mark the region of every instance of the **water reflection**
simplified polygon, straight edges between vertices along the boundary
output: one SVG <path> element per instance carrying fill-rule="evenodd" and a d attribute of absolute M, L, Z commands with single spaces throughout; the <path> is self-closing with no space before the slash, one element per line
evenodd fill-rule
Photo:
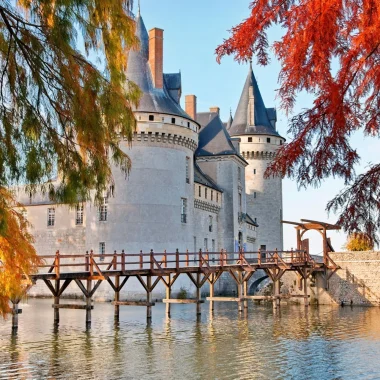
<path fill-rule="evenodd" d="M 136 378 L 147 379 L 207 378 L 230 379 L 282 379 L 286 378 L 329 379 L 343 378 L 358 379 L 378 379 L 380 372 L 380 362 L 377 357 L 380 350 L 380 310 L 376 308 L 356 308 L 284 306 L 274 310 L 271 305 L 249 305 L 249 309 L 240 314 L 234 304 L 216 304 L 214 312 L 210 315 L 208 305 L 204 305 L 201 317 L 197 318 L 193 305 L 172 305 L 171 318 L 166 318 L 165 305 L 156 304 L 151 324 L 147 324 L 144 308 L 127 307 L 120 310 L 120 323 L 113 320 L 113 307 L 107 304 L 97 304 L 93 313 L 93 324 L 90 332 L 84 329 L 85 316 L 82 310 L 62 310 L 60 328 L 54 328 L 50 300 L 32 300 L 26 306 L 20 319 L 18 336 L 11 336 L 11 321 L 0 321 L 0 379 L 28 379 L 32 378 L 81 379 L 95 378 L 104 379 Z"/>

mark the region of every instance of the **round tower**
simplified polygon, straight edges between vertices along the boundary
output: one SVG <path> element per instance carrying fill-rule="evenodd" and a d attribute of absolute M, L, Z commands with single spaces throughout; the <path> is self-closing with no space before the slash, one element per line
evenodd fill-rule
<path fill-rule="evenodd" d="M 230 136 L 240 138 L 240 153 L 249 164 L 245 169 L 245 178 L 247 210 L 247 214 L 259 224 L 257 231 L 257 240 L 247 248 L 252 250 L 264 249 L 268 250 L 283 249 L 283 240 L 282 215 L 283 211 L 282 198 L 282 178 L 276 178 L 265 179 L 264 175 L 269 163 L 274 157 L 278 148 L 286 140 L 276 132 L 276 110 L 272 108 L 266 108 L 259 90 L 251 65 L 238 106 L 235 116 L 229 129 Z"/>
<path fill-rule="evenodd" d="M 163 74 L 163 30 L 155 28 L 148 32 L 139 13 L 136 19 L 136 33 L 140 41 L 140 49 L 129 53 L 126 77 L 137 84 L 143 93 L 138 108 L 134 110 L 137 123 L 131 144 L 121 138 L 120 145 L 132 160 L 132 169 L 127 179 L 119 169 L 114 168 L 113 173 L 115 183 L 114 192 L 104 199 L 104 208 L 88 210 L 87 215 L 91 215 L 86 240 L 88 246 L 100 251 L 104 242 L 106 253 L 112 253 L 114 249 L 120 252 L 123 248 L 128 253 L 148 252 L 152 249 L 157 252 L 174 252 L 177 248 L 182 252 L 193 247 L 193 217 L 194 189 L 193 156 L 198 143 L 199 124 L 190 118 L 180 106 L 181 86 L 181 74 Z"/>

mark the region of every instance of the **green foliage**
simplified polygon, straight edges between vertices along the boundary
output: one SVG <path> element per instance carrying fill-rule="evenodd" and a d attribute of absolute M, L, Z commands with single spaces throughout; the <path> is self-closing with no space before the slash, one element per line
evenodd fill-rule
<path fill-rule="evenodd" d="M 47 193 L 53 202 L 73 204 L 94 198 L 96 203 L 100 202 L 106 189 L 112 184 L 111 163 L 127 174 L 131 166 L 130 158 L 120 149 L 118 142 L 121 135 L 129 141 L 136 124 L 132 109 L 139 102 L 140 91 L 134 83 L 127 81 L 125 74 L 128 50 L 137 46 L 138 41 L 135 35 L 135 24 L 128 12 L 132 0 L 2 0 L 0 6 L 0 314 L 6 311 L 7 298 L 17 296 L 20 291 L 20 279 L 25 278 L 24 274 L 35 270 L 38 260 L 29 235 L 20 216 L 12 210 L 16 204 L 13 195 L 7 190 L 11 185 L 26 184 L 26 190 L 31 194 L 40 191 Z M 93 66 L 88 59 L 90 54 L 100 60 L 102 71 Z M 78 41 L 83 41 L 86 57 L 78 51 Z M 51 181 L 59 174 L 59 183 Z"/>
<path fill-rule="evenodd" d="M 370 238 L 364 233 L 354 233 L 350 235 L 349 236 L 345 245 L 345 248 L 349 251 L 366 251 L 373 250 L 374 246 L 374 245 Z"/>
<path fill-rule="evenodd" d="M 131 164 L 126 154 L 118 146 L 119 133 L 130 140 L 135 124 L 132 106 L 138 104 L 140 92 L 136 85 L 126 80 L 125 71 L 128 50 L 136 46 L 138 42 L 134 34 L 135 24 L 123 7 L 125 2 L 121 0 L 23 0 L 16 3 L 5 1 L 0 7 L 0 187 L 20 182 L 28 184 L 28 190 L 32 193 L 40 189 L 48 193 L 51 199 L 60 202 L 70 203 L 90 198 L 90 190 L 95 189 L 95 199 L 99 201 L 105 188 L 112 182 L 110 159 L 127 174 Z M 78 30 L 83 38 L 86 53 L 104 57 L 104 72 L 100 72 L 77 49 Z M 59 187 L 54 187 L 49 180 L 61 172 Z"/>
<path fill-rule="evenodd" d="M 185 288 L 181 286 L 181 287 L 178 293 L 177 298 L 178 299 L 187 299 L 188 297 L 188 293 L 186 289 L 187 288 Z"/>

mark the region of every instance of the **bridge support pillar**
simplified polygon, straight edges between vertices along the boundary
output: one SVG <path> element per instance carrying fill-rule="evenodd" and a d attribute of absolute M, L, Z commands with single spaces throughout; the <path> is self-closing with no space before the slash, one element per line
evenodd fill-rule
<path fill-rule="evenodd" d="M 90 329 L 91 327 L 91 318 L 92 300 L 91 294 L 92 290 L 92 280 L 90 279 L 88 280 L 87 281 L 87 287 L 86 306 L 86 329 Z"/>
<path fill-rule="evenodd" d="M 198 302 L 196 304 L 196 314 L 197 316 L 201 315 L 201 278 L 201 273 L 198 272 L 197 275 L 197 279 L 196 294 L 196 298 Z"/>
<path fill-rule="evenodd" d="M 17 300 L 11 300 L 12 304 L 12 335 L 15 334 L 17 334 L 18 328 L 18 315 L 20 311 L 19 308 L 19 300 L 15 299 Z"/>
<path fill-rule="evenodd" d="M 243 293 L 243 287 L 242 272 L 239 272 L 238 276 L 238 280 L 237 284 L 238 290 L 237 295 L 239 300 L 238 303 L 238 309 L 239 313 L 243 312 L 243 299 L 242 301 Z"/>
<path fill-rule="evenodd" d="M 304 268 L 303 280 L 304 296 L 304 306 L 307 307 L 309 306 L 308 286 L 308 277 L 307 268 Z"/>
<path fill-rule="evenodd" d="M 54 301 L 54 305 L 59 305 L 60 301 L 59 293 L 60 287 L 60 280 L 58 279 L 59 280 L 55 280 L 55 290 Z M 58 306 L 57 308 L 54 308 L 54 325 L 57 326 L 59 325 L 60 319 L 60 314 Z"/>
<path fill-rule="evenodd" d="M 152 281 L 151 276 L 147 276 L 147 298 L 147 304 L 148 302 L 147 311 L 147 321 L 150 322 L 152 317 L 152 305 L 151 307 L 152 301 L 152 291 L 151 293 Z"/>
<path fill-rule="evenodd" d="M 171 297 L 171 278 L 170 273 L 167 277 L 166 275 L 166 282 L 167 284 L 166 289 L 166 299 L 170 299 Z M 166 314 L 170 319 L 171 313 L 171 303 L 166 303 Z"/>
<path fill-rule="evenodd" d="M 120 311 L 120 307 L 118 303 L 120 300 L 120 293 L 119 289 L 120 285 L 120 276 L 117 275 L 115 278 L 115 289 L 116 287 L 114 299 L 115 303 L 114 314 L 114 320 L 118 322 L 119 320 Z"/>
<path fill-rule="evenodd" d="M 244 309 L 248 310 L 248 300 L 244 297 L 247 297 L 248 293 L 248 280 L 245 280 L 243 283 L 243 287 L 244 303 Z"/>
<path fill-rule="evenodd" d="M 214 279 L 215 275 L 213 273 L 212 276 L 210 283 L 210 297 L 213 298 L 215 293 L 214 292 Z M 210 310 L 210 314 L 212 314 L 214 310 L 214 301 L 210 300 L 209 303 Z"/>

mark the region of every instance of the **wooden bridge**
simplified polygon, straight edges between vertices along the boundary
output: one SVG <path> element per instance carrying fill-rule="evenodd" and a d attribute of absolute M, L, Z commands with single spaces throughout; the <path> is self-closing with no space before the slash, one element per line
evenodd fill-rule
<path fill-rule="evenodd" d="M 152 251 L 148 253 L 128 254 L 124 252 L 98 255 L 91 251 L 81 255 L 61 255 L 58 250 L 55 255 L 42 256 L 44 264 L 40 266 L 38 274 L 28 276 L 27 292 L 37 281 L 43 281 L 54 297 L 54 323 L 59 324 L 60 309 L 82 309 L 86 311 L 86 327 L 91 327 L 91 311 L 93 307 L 92 299 L 102 282 L 107 281 L 114 293 L 114 306 L 115 320 L 119 319 L 119 306 L 146 306 L 148 321 L 152 316 L 152 308 L 155 304 L 152 299 L 152 292 L 159 283 L 163 283 L 166 289 L 166 297 L 163 301 L 166 305 L 166 312 L 170 317 L 170 306 L 174 303 L 195 303 L 197 315 L 201 313 L 201 304 L 205 302 L 201 297 L 201 289 L 208 281 L 210 294 L 207 298 L 211 312 L 214 308 L 214 302 L 222 301 L 237 302 L 239 313 L 248 307 L 248 300 L 270 299 L 276 308 L 280 306 L 280 300 L 291 296 L 280 294 L 280 280 L 286 271 L 292 271 L 298 274 L 300 287 L 304 290 L 303 298 L 305 306 L 309 304 L 307 288 L 307 280 L 313 271 L 325 272 L 327 279 L 329 267 L 325 262 L 317 262 L 305 250 L 244 252 L 230 253 L 225 251 L 217 252 L 178 253 L 156 253 Z M 263 270 L 273 282 L 273 294 L 269 296 L 248 296 L 248 281 L 256 270 Z M 180 275 L 187 276 L 196 288 L 196 297 L 192 299 L 172 299 L 171 294 L 173 285 Z M 237 284 L 237 297 L 214 297 L 214 286 L 223 273 L 228 273 Z M 128 286 L 128 280 L 134 276 L 146 292 L 146 301 L 120 300 L 120 293 L 123 288 Z M 73 281 L 83 294 L 85 302 L 81 304 L 60 304 L 60 299 L 66 289 Z M 12 299 L 13 309 L 13 328 L 17 330 L 20 299 Z"/>

